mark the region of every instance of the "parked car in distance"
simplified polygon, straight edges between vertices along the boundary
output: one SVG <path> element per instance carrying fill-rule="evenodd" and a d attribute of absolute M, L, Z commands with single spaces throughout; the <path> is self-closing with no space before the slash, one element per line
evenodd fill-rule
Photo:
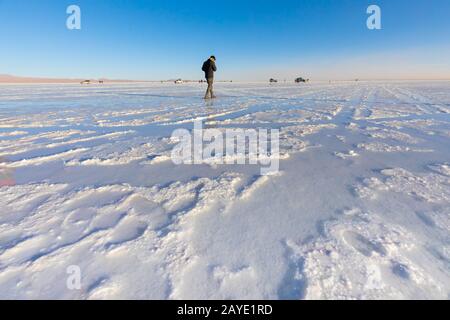
<path fill-rule="evenodd" d="M 307 83 L 305 82 L 309 81 L 309 79 L 307 80 L 301 77 L 299 77 L 295 79 L 295 83 Z"/>

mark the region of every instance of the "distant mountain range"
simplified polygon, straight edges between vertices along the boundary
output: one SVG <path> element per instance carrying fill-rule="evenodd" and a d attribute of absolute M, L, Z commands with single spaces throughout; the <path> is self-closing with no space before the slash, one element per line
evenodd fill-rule
<path fill-rule="evenodd" d="M 51 78 L 29 77 L 24 77 L 4 74 L 0 74 L 0 83 L 30 83 L 28 84 L 37 83 L 79 83 L 86 80 L 90 80 L 93 84 L 94 83 L 101 81 L 105 83 L 113 83 L 136 82 L 142 82 L 144 81 L 126 80 L 113 80 L 104 78 L 96 79 L 86 78 L 82 79 L 70 78 Z"/>

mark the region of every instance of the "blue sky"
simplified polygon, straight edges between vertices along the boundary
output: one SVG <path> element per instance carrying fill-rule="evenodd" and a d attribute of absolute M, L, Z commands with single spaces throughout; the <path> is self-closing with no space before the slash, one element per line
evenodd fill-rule
<path fill-rule="evenodd" d="M 255 0 L 59 0 L 0 0 L 0 74 L 51 77 L 99 77 L 152 80 L 178 78 L 201 79 L 201 63 L 211 54 L 217 55 L 219 71 L 217 75 L 218 79 L 249 80 L 266 80 L 272 76 L 281 79 L 302 76 L 313 79 L 393 79 L 450 78 L 450 1 L 445 0 Z M 72 4 L 80 5 L 82 15 L 82 29 L 73 31 L 66 29 L 66 7 Z M 382 30 L 368 30 L 366 9 L 371 4 L 380 5 L 382 12 Z"/>

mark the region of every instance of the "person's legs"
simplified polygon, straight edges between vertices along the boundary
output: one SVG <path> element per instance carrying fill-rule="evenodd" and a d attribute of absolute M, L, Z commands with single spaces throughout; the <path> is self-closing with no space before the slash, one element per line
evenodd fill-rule
<path fill-rule="evenodd" d="M 212 97 L 212 83 L 211 79 L 207 79 L 207 83 L 208 85 L 205 96 L 204 98 L 206 99 L 210 99 L 208 98 Z"/>
<path fill-rule="evenodd" d="M 216 98 L 216 95 L 215 97 L 213 90 L 214 92 L 213 87 L 214 80 L 212 77 L 210 80 L 211 84 L 210 87 L 211 85 L 210 92 L 212 100 L 214 98 Z"/>
<path fill-rule="evenodd" d="M 213 93 L 213 78 L 209 78 L 208 80 L 207 78 L 208 87 L 205 95 L 205 99 L 214 98 L 215 98 L 215 97 Z"/>

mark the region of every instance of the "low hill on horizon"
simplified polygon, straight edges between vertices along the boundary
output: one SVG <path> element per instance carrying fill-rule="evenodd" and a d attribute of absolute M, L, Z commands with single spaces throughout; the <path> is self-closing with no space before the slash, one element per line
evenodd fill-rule
<path fill-rule="evenodd" d="M 86 80 L 90 80 L 92 82 L 96 82 L 100 81 L 112 83 L 135 82 L 146 82 L 144 81 L 128 80 L 124 80 L 101 78 L 97 79 L 87 78 L 82 79 L 80 78 L 56 78 L 34 77 L 29 77 L 17 76 L 6 74 L 0 74 L 0 83 L 23 83 L 27 84 L 38 83 L 79 83 Z"/>

